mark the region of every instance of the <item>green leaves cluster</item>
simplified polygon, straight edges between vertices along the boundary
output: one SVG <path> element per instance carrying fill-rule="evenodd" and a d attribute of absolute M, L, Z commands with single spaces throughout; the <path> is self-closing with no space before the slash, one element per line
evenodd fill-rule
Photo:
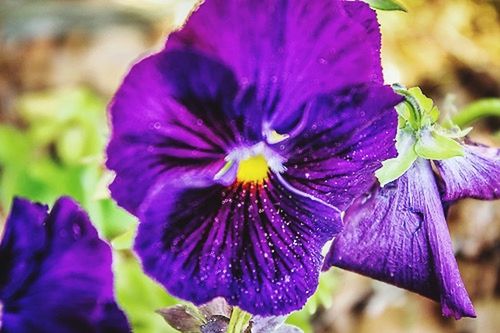
<path fill-rule="evenodd" d="M 398 105 L 396 109 L 399 116 L 398 121 L 398 130 L 396 142 L 396 146 L 398 153 L 397 157 L 383 162 L 383 166 L 375 173 L 382 187 L 383 186 L 401 177 L 412 165 L 419 157 L 430 160 L 442 160 L 452 158 L 458 156 L 463 156 L 464 152 L 463 147 L 455 140 L 463 137 L 469 133 L 471 129 L 462 130 L 457 126 L 452 126 L 450 129 L 442 127 L 438 122 L 439 118 L 439 111 L 430 98 L 426 97 L 418 87 L 407 89 L 400 86 L 394 86 L 394 90 L 399 94 L 405 97 L 405 101 Z"/>
<path fill-rule="evenodd" d="M 406 8 L 397 1 L 393 0 L 363 0 L 367 3 L 373 8 L 376 9 L 388 11 L 405 11 L 406 13 Z"/>
<path fill-rule="evenodd" d="M 8 211 L 14 195 L 26 197 L 32 200 L 52 204 L 59 196 L 66 195 L 72 196 L 86 208 L 103 237 L 110 239 L 124 232 L 134 224 L 134 220 L 122 210 L 117 208 L 110 198 L 107 189 L 111 176 L 103 167 L 106 132 L 105 102 L 98 96 L 85 88 L 74 88 L 38 93 L 30 93 L 20 97 L 16 106 L 16 113 L 20 116 L 13 123 L 0 125 L 0 210 L 4 215 Z"/>

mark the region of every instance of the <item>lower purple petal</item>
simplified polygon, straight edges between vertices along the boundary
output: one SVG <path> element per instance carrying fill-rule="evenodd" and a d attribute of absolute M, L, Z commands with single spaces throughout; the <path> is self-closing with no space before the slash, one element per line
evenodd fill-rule
<path fill-rule="evenodd" d="M 229 188 L 217 185 L 202 189 L 188 189 L 168 184 L 156 192 L 141 209 L 142 215 L 135 247 L 142 260 L 144 270 L 163 285 L 174 295 L 198 304 L 203 304 L 219 296 L 253 314 L 266 315 L 284 314 L 301 308 L 317 286 L 322 260 L 321 250 L 324 244 L 340 230 L 341 225 L 339 212 L 329 207 L 295 193 L 288 192 L 276 178 L 272 177 L 265 185 L 237 183 Z"/>
<path fill-rule="evenodd" d="M 500 153 L 499 149 L 484 146 L 471 143 L 463 144 L 465 154 L 463 156 L 434 162 L 443 180 L 444 194 L 443 200 L 452 201 L 459 199 L 468 197 L 486 200 L 500 199 Z"/>
<path fill-rule="evenodd" d="M 336 266 L 362 274 L 412 291 L 441 302 L 443 315 L 452 316 L 458 319 L 464 316 L 475 317 L 474 310 L 459 273 L 436 184 L 429 161 L 419 159 L 402 177 L 381 189 L 376 189 L 369 195 L 359 198 L 346 213 L 344 230 L 334 241 L 325 262 L 325 268 Z"/>

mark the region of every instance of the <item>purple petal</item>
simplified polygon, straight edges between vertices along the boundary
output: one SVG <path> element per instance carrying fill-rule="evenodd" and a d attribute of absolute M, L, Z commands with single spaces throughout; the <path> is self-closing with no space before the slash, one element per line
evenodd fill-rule
<path fill-rule="evenodd" d="M 460 276 L 453 252 L 451 240 L 447 228 L 442 206 L 430 162 L 420 159 L 401 178 L 381 189 L 376 189 L 371 195 L 359 198 L 347 212 L 345 216 L 345 228 L 335 240 L 325 262 L 325 267 L 336 266 L 362 274 L 415 292 L 441 302 L 443 316 L 453 316 L 458 319 L 464 316 L 475 317 L 475 312 Z"/>
<path fill-rule="evenodd" d="M 499 149 L 480 145 L 472 143 L 463 144 L 464 148 L 464 156 L 434 162 L 443 180 L 444 194 L 443 200 L 452 201 L 459 199 L 468 197 L 486 200 L 500 199 L 500 153 Z"/>
<path fill-rule="evenodd" d="M 1 299 L 4 307 L 2 332 L 26 333 L 30 332 L 73 333 L 121 333 L 130 331 L 126 318 L 113 299 L 113 278 L 111 270 L 111 252 L 109 246 L 98 238 L 96 230 L 90 223 L 87 216 L 74 202 L 67 198 L 62 198 L 55 205 L 51 212 L 41 224 L 39 215 L 43 213 L 44 208 L 24 200 L 15 200 L 13 211 L 7 223 L 7 231 L 1 247 L 1 258 L 10 253 L 32 252 L 37 261 L 31 263 L 28 270 L 23 271 L 24 276 L 6 275 L 17 271 L 2 265 L 0 270 L 9 282 L 13 278 L 20 278 L 21 283 L 7 282 L 6 289 L 10 290 L 8 298 L 3 291 Z M 36 238 L 39 233 L 43 236 L 43 244 L 36 244 L 23 243 L 23 237 L 17 237 L 14 230 L 21 230 L 26 234 Z M 10 265 L 23 265 L 11 261 Z M 3 273 L 6 267 L 8 274 Z"/>
<path fill-rule="evenodd" d="M 217 185 L 202 189 L 183 188 L 171 183 L 159 189 L 144 205 L 135 248 L 141 259 L 146 272 L 161 283 L 174 295 L 197 304 L 203 304 L 217 297 L 224 297 L 228 302 L 254 314 L 271 315 L 283 314 L 301 308 L 317 286 L 322 257 L 321 248 L 341 228 L 339 212 L 329 207 L 295 193 L 288 192 L 276 178 L 272 177 L 265 185 L 237 184 L 229 188 Z"/>
<path fill-rule="evenodd" d="M 232 104 L 236 94 L 236 86 L 232 74 L 220 64 L 188 52 L 162 52 L 145 59 L 133 67 L 117 93 L 111 106 L 111 118 L 113 129 L 113 135 L 107 151 L 108 157 L 107 166 L 116 172 L 117 176 L 110 188 L 113 196 L 121 206 L 134 213 L 151 188 L 165 175 L 185 183 L 202 183 L 212 179 L 224 164 L 225 155 L 235 141 L 235 131 L 228 119 L 228 115 L 236 119 Z"/>
<path fill-rule="evenodd" d="M 23 199 L 16 198 L 13 202 L 12 208 L 4 229 L 4 235 L 0 245 L 0 300 L 8 300 L 14 297 L 17 292 L 21 290 L 32 272 L 37 269 L 39 264 L 38 259 L 43 253 L 45 247 L 46 239 L 43 224 L 47 216 L 47 206 L 32 203 Z"/>
<path fill-rule="evenodd" d="M 394 141 L 397 125 L 397 115 L 393 107 L 401 100 L 389 87 L 379 87 L 362 86 L 341 91 L 334 95 L 317 99 L 310 104 L 311 112 L 303 115 L 307 118 L 301 134 L 296 137 L 289 146 L 283 148 L 289 151 L 285 156 L 290 156 L 285 165 L 288 169 L 284 176 L 292 185 L 342 209 L 346 209 L 353 199 L 367 191 L 375 179 L 374 172 L 380 167 L 383 160 L 396 156 Z"/>
<path fill-rule="evenodd" d="M 356 21 L 365 29 L 365 33 L 368 35 L 368 39 L 372 44 L 372 54 L 371 58 L 380 61 L 381 57 L 381 35 L 380 26 L 378 22 L 376 12 L 369 7 L 365 2 L 359 1 L 343 1 L 342 4 L 348 16 L 355 21 Z M 381 71 L 378 76 L 375 76 L 375 81 L 382 84 L 384 82 Z"/>
<path fill-rule="evenodd" d="M 233 1 L 211 0 L 205 2 L 188 20 L 185 26 L 179 31 L 171 35 L 167 43 L 167 49 L 187 49 L 195 51 L 227 64 L 236 75 L 241 86 L 256 86 L 258 99 L 267 105 L 266 111 L 274 110 L 277 114 L 297 111 L 303 103 L 314 96 L 332 91 L 346 86 L 368 82 L 381 82 L 382 74 L 380 56 L 369 56 L 377 53 L 380 42 L 380 34 L 367 32 L 367 27 L 377 27 L 376 14 L 365 4 L 356 4 L 360 9 L 353 18 L 351 7 L 338 0 L 317 1 L 299 0 L 291 2 L 284 0 L 273 1 L 267 0 L 260 1 L 246 0 Z"/>

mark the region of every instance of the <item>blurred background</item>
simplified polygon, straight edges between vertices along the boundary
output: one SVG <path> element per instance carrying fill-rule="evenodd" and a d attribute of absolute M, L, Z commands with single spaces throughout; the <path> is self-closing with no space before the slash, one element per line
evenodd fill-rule
<path fill-rule="evenodd" d="M 134 234 L 135 220 L 110 200 L 107 186 L 113 177 L 103 167 L 105 147 L 109 130 L 106 115 L 107 103 L 131 64 L 145 55 L 161 48 L 169 31 L 180 25 L 196 0 L 0 0 L 0 228 L 6 217 L 13 196 L 17 195 L 52 204 L 57 197 L 64 194 L 73 196 L 87 209 L 102 236 L 111 242 L 115 250 L 115 275 L 118 300 L 127 313 L 137 333 L 173 332 L 154 311 L 178 302 L 141 273 L 137 261 L 128 249 Z M 471 135 L 474 140 L 496 147 L 500 145 L 499 118 L 480 111 L 462 113 L 465 107 L 478 99 L 500 96 L 500 0 L 401 0 L 409 12 L 379 12 L 383 35 L 383 60 L 387 83 L 399 82 L 409 86 L 417 85 L 439 105 L 444 117 L 453 117 L 463 126 L 475 125 Z M 451 208 L 449 224 L 462 275 L 476 307 L 478 318 L 456 321 L 442 318 L 437 304 L 394 287 L 336 269 L 324 274 L 319 290 L 303 311 L 293 314 L 288 321 L 310 332 L 368 333 L 373 332 L 467 332 L 500 333 L 500 203 L 465 200 Z"/>

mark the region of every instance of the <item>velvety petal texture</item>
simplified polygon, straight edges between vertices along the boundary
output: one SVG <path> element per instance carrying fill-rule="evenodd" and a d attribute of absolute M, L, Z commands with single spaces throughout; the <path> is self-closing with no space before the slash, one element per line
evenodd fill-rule
<path fill-rule="evenodd" d="M 225 297 L 230 305 L 237 305 L 248 312 L 266 315 L 278 313 L 284 314 L 301 307 L 317 286 L 322 260 L 321 247 L 341 229 L 340 212 L 322 204 L 288 191 L 277 179 L 271 178 L 268 183 L 259 186 L 242 184 L 228 187 L 217 185 L 202 189 L 180 187 L 173 182 L 164 186 L 146 203 L 139 227 L 135 248 L 142 260 L 145 271 L 162 283 L 174 295 L 201 305 L 218 296 Z"/>
<path fill-rule="evenodd" d="M 60 198 L 48 215 L 46 206 L 35 204 L 23 199 L 15 199 L 11 213 L 6 224 L 4 236 L 0 245 L 0 301 L 3 305 L 0 333 L 114 333 L 131 332 L 126 317 L 114 301 L 113 292 L 113 278 L 111 270 L 111 252 L 109 246 L 99 239 L 96 230 L 91 224 L 86 214 L 69 198 Z"/>
<path fill-rule="evenodd" d="M 224 164 L 225 153 L 239 141 L 236 137 L 235 122 L 229 121 L 236 118 L 232 104 L 237 88 L 233 75 L 223 66 L 216 62 L 189 52 L 181 52 L 177 51 L 168 53 L 164 51 L 144 59 L 133 67 L 111 104 L 111 118 L 113 126 L 112 139 L 108 147 L 107 167 L 116 171 L 117 176 L 110 188 L 113 196 L 122 206 L 134 214 L 152 186 L 164 175 L 192 185 L 194 176 L 200 186 L 211 180 Z"/>
<path fill-rule="evenodd" d="M 375 13 L 361 2 L 295 0 L 291 1 L 206 0 L 182 28 L 170 36 L 164 50 L 141 61 L 133 67 L 116 94 L 110 107 L 112 135 L 108 148 L 107 166 L 117 174 L 110 188 L 116 202 L 140 218 L 135 248 L 147 273 L 166 287 L 172 294 L 198 304 L 205 303 L 216 297 L 224 297 L 231 304 L 258 315 L 280 315 L 300 308 L 316 288 L 322 260 L 321 249 L 341 228 L 340 212 L 355 198 L 369 189 L 374 180 L 374 172 L 384 160 L 395 156 L 394 141 L 397 119 L 394 107 L 401 99 L 388 87 L 383 86 L 380 58 L 380 35 Z"/>
<path fill-rule="evenodd" d="M 389 86 L 358 86 L 342 90 L 328 96 L 322 96 L 310 102 L 307 106 L 309 112 L 305 112 L 301 131 L 284 149 L 289 157 L 285 164 L 287 171 L 283 177 L 297 188 L 310 193 L 344 210 L 354 199 L 374 182 L 373 174 L 381 165 L 381 161 L 397 154 L 393 139 L 397 129 L 397 115 L 393 107 L 401 101 Z"/>
<path fill-rule="evenodd" d="M 447 201 L 452 201 L 468 197 L 486 200 L 500 199 L 500 152 L 498 148 L 493 148 L 468 142 L 463 145 L 464 149 L 464 156 L 438 161 L 434 161 L 437 168 L 443 181 L 444 192 L 443 199 Z"/>
<path fill-rule="evenodd" d="M 375 12 L 366 4 L 356 0 L 356 5 L 350 5 L 338 0 L 313 1 L 301 0 L 264 0 L 260 1 L 248 0 L 210 0 L 204 2 L 198 10 L 192 14 L 185 26 L 179 31 L 171 35 L 167 43 L 167 49 L 190 49 L 227 64 L 234 73 L 243 87 L 255 87 L 259 99 L 269 117 L 271 113 L 288 114 L 299 109 L 303 103 L 316 95 L 367 82 L 383 83 L 379 49 L 381 35 L 373 30 L 378 30 Z"/>
<path fill-rule="evenodd" d="M 412 167 L 400 178 L 381 189 L 376 187 L 370 194 L 360 197 L 346 213 L 344 230 L 334 241 L 325 263 L 325 268 L 335 266 L 356 272 L 413 291 L 442 303 L 443 316 L 453 316 L 457 319 L 464 316 L 475 317 L 475 312 L 460 276 L 452 247 L 438 190 L 429 161 L 418 159 Z"/>

